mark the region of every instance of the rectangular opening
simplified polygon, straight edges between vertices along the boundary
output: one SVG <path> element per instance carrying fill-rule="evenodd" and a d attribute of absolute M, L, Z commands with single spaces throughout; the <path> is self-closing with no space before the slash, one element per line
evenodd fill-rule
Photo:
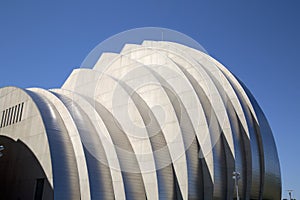
<path fill-rule="evenodd" d="M 23 110 L 24 102 L 22 102 L 20 112 L 19 121 L 21 121 L 22 117 Z"/>
<path fill-rule="evenodd" d="M 2 116 L 0 126 L 0 128 L 16 123 L 22 120 L 23 109 L 24 107 L 24 102 L 23 102 L 19 104 L 11 107 L 4 110 L 3 109 Z"/>
<path fill-rule="evenodd" d="M 16 117 L 15 122 L 18 122 L 20 109 L 20 104 L 16 105 L 18 106 L 16 114 Z"/>
<path fill-rule="evenodd" d="M 4 127 L 7 126 L 8 116 L 8 109 L 6 109 L 5 113 L 6 111 L 4 123 Z"/>
<path fill-rule="evenodd" d="M 6 125 L 9 125 L 10 118 L 11 112 L 11 108 L 9 108 L 8 111 L 8 116 Z"/>
<path fill-rule="evenodd" d="M 44 178 L 38 178 L 40 179 L 36 179 L 36 184 L 35 193 L 34 200 L 42 200 L 43 196 L 44 180 Z"/>
<path fill-rule="evenodd" d="M 3 122 L 4 121 L 5 109 L 2 113 L 1 123 L 0 128 L 2 128 Z"/>
<path fill-rule="evenodd" d="M 9 120 L 9 125 L 11 125 L 14 111 L 14 107 L 15 106 L 11 107 L 11 111 L 9 119 L 10 121 Z"/>
<path fill-rule="evenodd" d="M 6 108 L 5 113 L 3 123 L 3 127 L 5 127 L 6 122 L 7 110 Z"/>
<path fill-rule="evenodd" d="M 15 105 L 14 109 L 13 120 L 13 125 L 16 121 L 16 115 L 17 109 L 17 105 Z"/>

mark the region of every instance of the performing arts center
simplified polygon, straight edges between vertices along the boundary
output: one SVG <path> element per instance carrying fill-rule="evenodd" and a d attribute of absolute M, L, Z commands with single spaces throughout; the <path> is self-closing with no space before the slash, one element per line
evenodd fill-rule
<path fill-rule="evenodd" d="M 60 89 L 4 87 L 0 89 L 0 144 L 4 148 L 0 162 L 0 199 L 56 199 L 60 200 L 93 199 L 217 199 L 236 199 L 237 193 L 241 199 L 269 199 L 276 200 L 281 198 L 281 179 L 278 155 L 272 132 L 265 116 L 253 96 L 243 83 L 219 62 L 204 52 L 175 42 L 145 40 L 138 44 L 125 44 L 119 53 L 104 52 L 97 60 L 91 69 L 85 68 L 75 69 Z"/>

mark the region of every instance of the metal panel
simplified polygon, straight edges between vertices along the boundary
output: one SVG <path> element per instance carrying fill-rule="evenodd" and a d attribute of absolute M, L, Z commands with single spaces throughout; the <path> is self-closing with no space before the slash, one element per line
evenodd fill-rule
<path fill-rule="evenodd" d="M 244 199 L 281 199 L 281 182 L 279 162 L 273 135 L 264 114 L 247 88 L 220 63 L 203 52 L 173 42 L 144 41 L 141 45 L 133 44 L 125 45 L 120 54 L 108 53 L 102 55 L 93 69 L 75 69 L 63 86 L 63 90 L 53 90 L 53 94 L 40 89 L 27 91 L 36 104 L 39 111 L 38 117 L 42 117 L 50 146 L 55 199 L 73 199 L 79 196 L 83 199 L 88 198 L 91 192 L 91 198 L 114 199 L 232 199 L 235 194 L 232 172 L 239 171 L 242 179 L 239 183 L 240 196 Z M 2 131 L 12 130 L 16 124 L 21 127 L 32 124 L 26 121 L 30 112 L 20 100 L 18 105 L 4 104 L 0 127 Z M 154 108 L 157 105 L 164 109 L 166 120 L 162 119 Z M 142 127 L 128 125 L 128 118 Z M 0 90 L 1 95 L 7 95 L 8 90 Z M 145 139 L 135 138 L 137 133 Z"/>
<path fill-rule="evenodd" d="M 76 199 L 80 194 L 80 190 L 78 172 L 75 155 L 72 146 L 72 144 L 68 135 L 67 130 L 58 112 L 53 104 L 45 99 L 44 97 L 36 93 L 29 91 L 27 92 L 35 102 L 39 109 L 44 122 L 50 147 L 52 166 L 53 175 L 54 197 L 56 199 Z"/>
<path fill-rule="evenodd" d="M 140 172 L 139 166 L 133 150 L 129 141 L 126 135 L 120 127 L 113 115 L 103 106 L 95 101 L 95 107 L 97 111 L 100 115 L 103 121 L 111 136 L 113 142 L 116 147 L 116 151 L 118 155 L 120 161 L 120 165 L 122 172 L 124 182 L 126 198 L 129 199 L 146 199 L 146 194 L 145 190 L 142 176 Z M 134 171 L 137 173 L 131 172 L 127 171 Z M 125 169 L 131 169 L 129 170 L 123 170 Z M 123 153 L 126 152 L 131 152 L 129 153 Z"/>
<path fill-rule="evenodd" d="M 132 99 L 137 107 L 142 118 L 145 124 L 145 127 L 147 130 L 153 151 L 158 182 L 158 189 L 159 193 L 158 197 L 161 199 L 172 199 L 175 197 L 175 193 L 174 189 L 175 181 L 173 175 L 174 173 L 171 160 L 171 156 L 167 147 L 167 143 L 163 133 L 158 122 L 153 113 L 146 103 L 141 97 L 140 95 L 133 91 L 134 90 L 124 83 L 119 81 L 123 88 L 130 94 Z"/>
<path fill-rule="evenodd" d="M 279 160 L 275 143 L 271 129 L 263 112 L 250 92 L 244 85 L 242 85 L 250 100 L 254 108 L 259 124 L 255 124 L 260 133 L 262 146 L 263 150 L 264 165 L 263 178 L 262 194 L 262 199 L 280 199 L 281 195 L 281 176 L 280 169 Z"/>
<path fill-rule="evenodd" d="M 82 103 L 83 99 L 78 100 L 78 96 L 76 102 L 72 98 L 75 94 L 71 95 L 60 90 L 54 90 L 54 94 L 63 101 L 66 106 L 70 112 L 75 122 L 78 129 L 85 154 L 85 158 L 87 165 L 88 171 L 88 175 L 86 178 L 86 182 L 88 179 L 90 184 L 91 198 L 94 199 L 107 199 L 122 198 L 122 196 L 115 196 L 113 189 L 113 182 L 108 163 L 107 156 L 102 143 L 95 128 L 91 117 L 94 118 L 95 116 L 95 111 L 91 113 L 91 109 L 87 109 L 87 104 Z M 122 193 L 121 188 L 116 188 L 118 193 Z"/>
<path fill-rule="evenodd" d="M 51 102 L 59 114 L 63 122 L 66 129 L 66 133 L 67 133 L 69 137 L 75 154 L 79 180 L 80 188 L 81 199 L 89 199 L 90 197 L 90 188 L 88 178 L 88 173 L 85 158 L 85 154 L 83 150 L 83 146 L 82 146 L 77 128 L 69 112 L 63 103 L 63 102 L 50 92 L 49 91 L 37 88 L 33 88 L 31 89 L 27 89 L 33 92 L 37 93 L 43 96 L 50 102 Z"/>

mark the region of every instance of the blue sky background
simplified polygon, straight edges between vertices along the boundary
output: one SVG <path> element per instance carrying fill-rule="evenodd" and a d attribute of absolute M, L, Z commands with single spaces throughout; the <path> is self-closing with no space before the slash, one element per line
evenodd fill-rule
<path fill-rule="evenodd" d="M 256 98 L 266 115 L 272 128 L 280 157 L 283 185 L 283 197 L 287 197 L 286 189 L 294 189 L 295 198 L 300 199 L 300 133 L 299 129 L 300 119 L 300 49 L 300 1 L 295 0 L 279 1 L 264 0 L 240 1 L 182 1 L 171 0 L 133 1 L 79 1 L 75 0 L 51 1 L 32 1 L 0 0 L 0 87 L 12 85 L 24 88 L 29 87 L 53 88 L 60 87 L 73 69 L 79 67 L 87 54 L 99 43 L 109 37 L 119 32 L 138 27 L 155 26 L 173 29 L 188 35 L 200 43 L 211 55 L 217 59 L 244 82 Z"/>

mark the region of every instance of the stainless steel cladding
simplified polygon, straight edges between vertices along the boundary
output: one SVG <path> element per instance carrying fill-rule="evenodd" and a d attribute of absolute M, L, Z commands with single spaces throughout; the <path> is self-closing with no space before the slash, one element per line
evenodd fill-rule
<path fill-rule="evenodd" d="M 3 147 L 0 163 L 0 176 L 4 177 L 0 184 L 1 195 L 8 199 L 26 198 L 65 199 L 235 199 L 237 195 L 242 199 L 281 199 L 281 179 L 279 161 L 273 135 L 265 116 L 248 89 L 220 63 L 205 53 L 177 43 L 159 41 L 145 41 L 141 44 L 126 44 L 120 53 L 103 53 L 98 60 L 93 69 L 75 69 L 60 89 L 47 90 L 36 88 L 22 89 L 14 87 L 0 88 L 0 143 Z M 22 168 L 19 163 L 27 163 Z M 19 176 L 14 176 L 12 170 Z"/>

